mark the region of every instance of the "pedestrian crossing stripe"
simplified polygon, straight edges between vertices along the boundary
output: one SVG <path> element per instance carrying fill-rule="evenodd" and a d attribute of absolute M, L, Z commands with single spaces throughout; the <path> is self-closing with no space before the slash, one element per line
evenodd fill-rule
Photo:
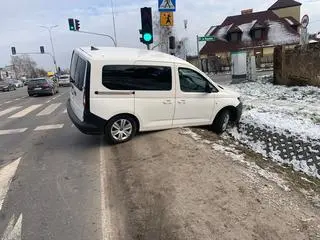
<path fill-rule="evenodd" d="M 20 118 L 25 116 L 31 112 L 42 106 L 44 104 L 35 104 L 37 105 L 32 105 L 21 111 L 9 117 L 10 118 Z"/>
<path fill-rule="evenodd" d="M 37 116 L 43 116 L 48 115 L 55 111 L 61 104 L 62 103 L 54 103 L 56 104 L 51 104 L 48 106 L 43 110 L 39 113 L 38 112 Z"/>

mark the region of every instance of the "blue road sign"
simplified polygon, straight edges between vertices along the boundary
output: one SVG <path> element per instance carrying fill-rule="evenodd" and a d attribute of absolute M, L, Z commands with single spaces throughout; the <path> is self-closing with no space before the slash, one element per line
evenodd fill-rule
<path fill-rule="evenodd" d="M 176 0 L 158 0 L 158 5 L 160 13 L 161 12 L 172 12 L 176 11 Z"/>

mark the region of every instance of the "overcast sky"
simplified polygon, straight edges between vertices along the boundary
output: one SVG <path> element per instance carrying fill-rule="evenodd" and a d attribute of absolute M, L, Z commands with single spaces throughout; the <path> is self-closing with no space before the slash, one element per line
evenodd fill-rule
<path fill-rule="evenodd" d="M 69 66 L 70 58 L 73 48 L 90 45 L 99 46 L 112 46 L 112 42 L 107 38 L 68 31 L 68 17 L 80 19 L 81 30 L 93 31 L 113 35 L 111 7 L 111 0 L 0 0 L 1 4 L 0 23 L 0 68 L 10 63 L 10 47 L 15 46 L 18 52 L 39 52 L 39 45 L 44 45 L 47 51 L 51 51 L 50 41 L 48 31 L 39 26 L 60 25 L 52 31 L 58 65 L 64 68 Z M 238 15 L 242 9 L 253 8 L 255 12 L 265 10 L 277 0 L 248 0 L 244 1 L 234 0 L 177 0 L 177 10 L 175 14 L 175 27 L 179 37 L 189 36 L 189 47 L 195 52 L 196 46 L 195 35 L 204 35 L 210 26 L 219 24 L 229 15 Z M 140 17 L 140 7 L 152 7 L 155 12 L 157 8 L 157 0 L 114 0 L 116 16 L 116 28 L 119 46 L 145 48 L 139 41 Z M 310 32 L 320 31 L 320 0 L 303 0 L 302 15 L 308 13 L 310 17 Z M 48 70 L 52 68 L 52 61 L 47 55 L 33 56 L 39 65 L 44 67 Z M 188 29 L 185 33 L 183 19 L 188 19 Z"/>

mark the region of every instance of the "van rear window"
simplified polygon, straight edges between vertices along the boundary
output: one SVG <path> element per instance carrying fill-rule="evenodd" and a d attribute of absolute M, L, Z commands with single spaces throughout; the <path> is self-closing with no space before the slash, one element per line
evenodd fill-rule
<path fill-rule="evenodd" d="M 156 66 L 147 66 L 119 65 L 109 65 L 103 67 L 102 74 L 102 84 L 107 88 L 113 90 L 138 90 L 161 91 L 168 91 L 172 89 L 172 71 L 170 67 Z"/>

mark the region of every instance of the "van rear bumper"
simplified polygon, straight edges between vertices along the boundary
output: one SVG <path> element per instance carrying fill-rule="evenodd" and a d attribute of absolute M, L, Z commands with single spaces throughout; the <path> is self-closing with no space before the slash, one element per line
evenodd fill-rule
<path fill-rule="evenodd" d="M 67 104 L 67 110 L 69 117 L 75 126 L 83 133 L 89 135 L 103 135 L 104 133 L 104 132 L 102 128 L 90 122 L 90 123 L 85 121 L 83 122 L 77 117 L 73 110 L 71 106 L 70 99 L 68 99 Z M 92 117 L 91 115 L 91 119 L 95 119 Z M 99 121 L 100 120 L 96 121 L 99 122 Z"/>

